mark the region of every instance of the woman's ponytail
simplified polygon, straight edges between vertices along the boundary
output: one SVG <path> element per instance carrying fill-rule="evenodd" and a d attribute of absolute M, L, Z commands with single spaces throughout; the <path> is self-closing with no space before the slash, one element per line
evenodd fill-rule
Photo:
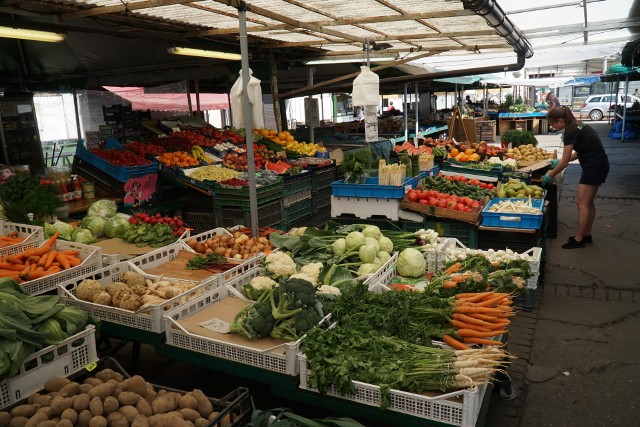
<path fill-rule="evenodd" d="M 579 124 L 579 122 L 573 114 L 570 108 L 564 106 L 552 108 L 547 114 L 547 118 L 550 122 L 554 122 L 562 118 L 565 122 L 565 128 L 570 128 L 575 126 Z"/>

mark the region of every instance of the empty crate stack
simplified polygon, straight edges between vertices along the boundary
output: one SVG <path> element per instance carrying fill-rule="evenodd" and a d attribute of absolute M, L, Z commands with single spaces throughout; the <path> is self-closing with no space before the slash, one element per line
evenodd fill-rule
<path fill-rule="evenodd" d="M 245 186 L 240 189 L 226 187 L 216 183 L 214 200 L 213 204 L 217 227 L 230 227 L 238 225 L 250 226 L 251 222 L 251 218 L 248 186 Z M 282 180 L 273 184 L 263 185 L 256 187 L 258 210 L 258 227 L 275 227 L 280 225 L 283 220 L 283 201 L 282 197 L 284 186 Z"/>
<path fill-rule="evenodd" d="M 312 175 L 308 172 L 304 172 L 294 176 L 285 176 L 283 195 L 284 218 L 282 224 L 282 229 L 287 230 L 303 226 L 307 226 L 311 223 L 312 207 Z"/>
<path fill-rule="evenodd" d="M 324 167 L 312 169 L 311 174 L 312 225 L 319 227 L 324 225 L 331 217 L 331 200 L 332 190 L 331 185 L 337 178 L 337 172 L 335 164 Z"/>

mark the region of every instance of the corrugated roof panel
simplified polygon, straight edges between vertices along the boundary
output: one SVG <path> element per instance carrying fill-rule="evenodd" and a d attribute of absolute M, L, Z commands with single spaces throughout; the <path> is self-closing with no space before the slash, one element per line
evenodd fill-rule
<path fill-rule="evenodd" d="M 275 41 L 290 42 L 307 42 L 312 45 L 315 43 L 326 41 L 326 39 L 311 35 L 300 32 L 285 32 L 278 30 L 272 31 L 266 31 L 255 34 L 259 37 L 264 38 L 271 39 Z"/>
<path fill-rule="evenodd" d="M 387 2 L 409 13 L 424 13 L 444 11 L 452 10 L 456 11 L 464 9 L 462 1 L 423 0 L 387 0 Z"/>
<path fill-rule="evenodd" d="M 373 24 L 366 24 L 365 27 L 370 28 L 374 28 L 391 36 L 396 35 L 415 35 L 436 33 L 436 31 L 417 21 L 413 20 L 407 20 L 409 21 L 393 22 L 381 22 Z"/>
<path fill-rule="evenodd" d="M 356 26 L 348 25 L 340 25 L 338 26 L 330 26 L 331 30 L 337 31 L 343 33 L 353 35 L 353 36 L 365 38 L 380 37 L 380 32 L 369 31 L 365 29 Z"/>
<path fill-rule="evenodd" d="M 478 16 L 463 16 L 465 17 L 436 18 L 428 19 L 427 22 L 444 31 L 464 31 L 485 30 L 490 28 L 482 17 Z"/>
<path fill-rule="evenodd" d="M 295 5 L 278 0 L 251 0 L 249 5 L 254 5 L 267 10 L 270 12 L 278 14 L 286 17 L 304 22 L 324 21 L 328 19 L 325 15 L 319 14 Z"/>
<path fill-rule="evenodd" d="M 180 5 L 172 5 L 153 8 L 144 9 L 133 12 L 135 15 L 150 17 L 157 19 L 161 19 L 170 22 L 179 23 L 197 26 L 203 26 L 221 28 L 237 28 L 238 24 L 238 19 L 220 14 L 216 14 L 191 7 Z"/>
<path fill-rule="evenodd" d="M 324 14 L 338 18 L 351 18 L 356 19 L 361 18 L 381 16 L 398 15 L 394 10 L 375 0 L 362 0 L 355 2 L 347 2 L 343 0 L 308 0 L 304 2 L 312 9 L 322 10 Z"/>

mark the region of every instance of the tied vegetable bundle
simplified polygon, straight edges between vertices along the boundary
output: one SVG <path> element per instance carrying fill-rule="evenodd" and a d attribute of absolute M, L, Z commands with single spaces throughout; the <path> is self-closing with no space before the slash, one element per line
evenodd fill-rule
<path fill-rule="evenodd" d="M 353 380 L 381 386 L 382 408 L 386 408 L 390 402 L 389 395 L 391 389 L 417 393 L 429 391 L 443 391 L 476 386 L 487 382 L 509 356 L 500 348 L 487 348 L 468 350 L 456 350 L 412 344 L 394 337 L 385 336 L 375 331 L 364 331 L 355 335 L 349 325 L 339 325 L 326 331 L 316 328 L 312 329 L 305 340 L 305 351 L 311 370 L 309 386 L 325 394 L 332 384 L 340 394 L 354 395 L 356 391 Z"/>
<path fill-rule="evenodd" d="M 53 246 L 59 234 L 56 233 L 40 247 L 27 249 L 19 254 L 3 256 L 0 260 L 0 277 L 12 279 L 20 283 L 41 278 L 79 265 L 83 262 L 78 256 L 78 250 L 57 251 Z"/>
<path fill-rule="evenodd" d="M 86 312 L 59 303 L 59 297 L 50 295 L 32 296 L 27 295 L 15 281 L 3 277 L 0 281 L 0 381 L 18 375 L 20 366 L 28 356 L 34 352 L 50 345 L 58 343 L 83 330 L 88 323 L 93 323 Z"/>

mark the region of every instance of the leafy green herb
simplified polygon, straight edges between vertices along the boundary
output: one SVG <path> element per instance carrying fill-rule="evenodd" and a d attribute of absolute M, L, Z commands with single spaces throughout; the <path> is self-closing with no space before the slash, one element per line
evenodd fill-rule
<path fill-rule="evenodd" d="M 367 170 L 371 169 L 371 165 L 373 161 L 371 150 L 367 148 L 354 152 L 348 152 L 344 155 L 344 159 L 341 167 L 343 172 L 346 177 L 345 182 L 350 183 L 360 183 L 365 176 Z"/>
<path fill-rule="evenodd" d="M 40 186 L 40 181 L 37 177 L 29 175 L 17 175 L 10 178 L 1 185 L 0 186 L 0 199 L 10 201 L 19 201 L 23 199 L 27 193 Z"/>
<path fill-rule="evenodd" d="M 212 267 L 218 265 L 224 264 L 228 261 L 225 257 L 216 253 L 211 253 L 204 256 L 196 256 L 187 262 L 186 269 L 193 270 L 204 269 Z"/>
<path fill-rule="evenodd" d="M 129 229 L 121 238 L 127 242 L 135 244 L 139 247 L 149 246 L 152 247 L 160 247 L 175 242 L 178 238 L 174 233 L 173 229 L 171 226 L 164 224 L 156 224 L 140 223 L 142 224 L 132 225 Z"/>

